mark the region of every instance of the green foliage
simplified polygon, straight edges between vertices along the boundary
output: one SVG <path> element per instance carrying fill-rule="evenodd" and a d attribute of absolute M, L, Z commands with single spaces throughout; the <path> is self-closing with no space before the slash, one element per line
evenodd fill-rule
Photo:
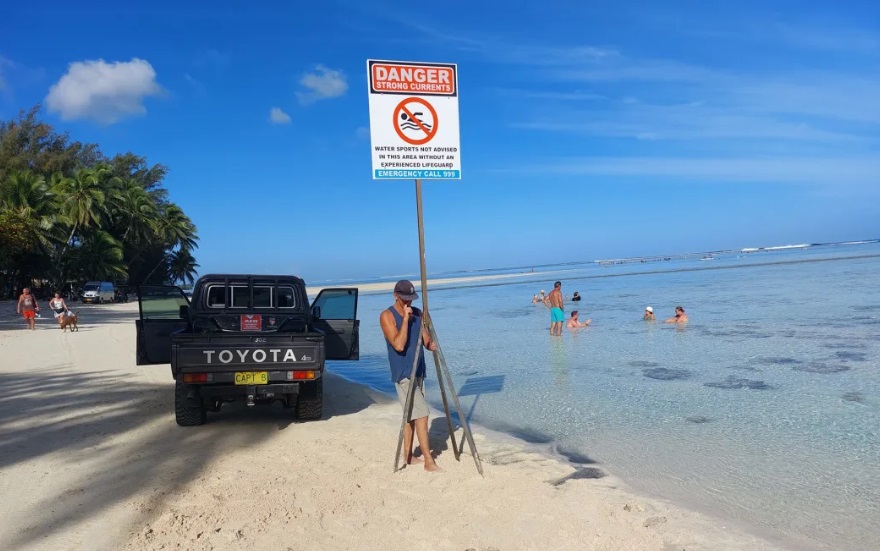
<path fill-rule="evenodd" d="M 162 182 L 169 169 L 162 165 L 149 165 L 145 158 L 130 152 L 106 158 L 96 145 L 71 141 L 67 134 L 60 134 L 40 119 L 38 106 L 10 121 L 0 121 L 0 295 L 9 294 L 33 281 L 43 281 L 58 289 L 67 281 L 127 279 L 132 286 L 145 282 L 193 281 L 197 265 L 192 254 L 198 243 L 197 228 L 178 205 L 170 202 Z"/>

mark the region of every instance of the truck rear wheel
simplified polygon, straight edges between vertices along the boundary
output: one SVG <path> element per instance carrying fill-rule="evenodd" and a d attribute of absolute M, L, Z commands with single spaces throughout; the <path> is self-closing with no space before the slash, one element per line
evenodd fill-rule
<path fill-rule="evenodd" d="M 175 413 L 176 421 L 179 426 L 197 426 L 205 424 L 207 417 L 206 408 L 202 405 L 194 406 L 190 405 L 187 396 L 191 389 L 191 385 L 187 385 L 177 381 L 175 387 Z"/>
<path fill-rule="evenodd" d="M 323 380 L 319 379 L 311 384 L 303 386 L 296 403 L 295 414 L 296 419 L 304 421 L 321 419 L 323 407 Z"/>

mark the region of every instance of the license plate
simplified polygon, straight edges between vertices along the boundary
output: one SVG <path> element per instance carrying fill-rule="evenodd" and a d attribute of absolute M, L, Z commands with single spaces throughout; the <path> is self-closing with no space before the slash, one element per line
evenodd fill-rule
<path fill-rule="evenodd" d="M 268 384 L 268 372 L 235 372 L 234 381 L 236 385 L 255 385 Z"/>

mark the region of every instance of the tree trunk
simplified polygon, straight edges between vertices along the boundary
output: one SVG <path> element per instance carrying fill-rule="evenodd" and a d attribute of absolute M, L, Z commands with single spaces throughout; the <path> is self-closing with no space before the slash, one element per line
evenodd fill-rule
<path fill-rule="evenodd" d="M 160 260 L 147 275 L 144 279 L 143 284 L 147 282 L 151 276 L 160 265 L 167 260 L 167 255 L 163 254 L 161 259 Z"/>
<path fill-rule="evenodd" d="M 63 285 L 64 281 L 63 260 L 64 256 L 74 237 L 75 233 L 78 228 L 78 223 L 75 223 L 67 240 L 62 248 L 58 258 L 56 259 L 57 269 L 57 285 Z"/>

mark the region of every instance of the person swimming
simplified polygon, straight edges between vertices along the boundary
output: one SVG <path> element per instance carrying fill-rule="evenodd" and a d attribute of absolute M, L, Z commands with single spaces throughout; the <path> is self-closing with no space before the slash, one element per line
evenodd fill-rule
<path fill-rule="evenodd" d="M 651 306 L 647 306 L 644 313 L 643 318 L 643 320 L 648 321 L 653 321 L 656 319 L 654 314 L 653 309 Z"/>
<path fill-rule="evenodd" d="M 579 294 L 579 292 L 575 291 L 571 299 L 573 301 L 581 301 L 581 297 Z"/>
<path fill-rule="evenodd" d="M 681 306 L 677 306 L 675 309 L 675 316 L 667 319 L 664 323 L 684 323 L 688 322 L 688 317 L 685 312 L 684 308 Z"/>

